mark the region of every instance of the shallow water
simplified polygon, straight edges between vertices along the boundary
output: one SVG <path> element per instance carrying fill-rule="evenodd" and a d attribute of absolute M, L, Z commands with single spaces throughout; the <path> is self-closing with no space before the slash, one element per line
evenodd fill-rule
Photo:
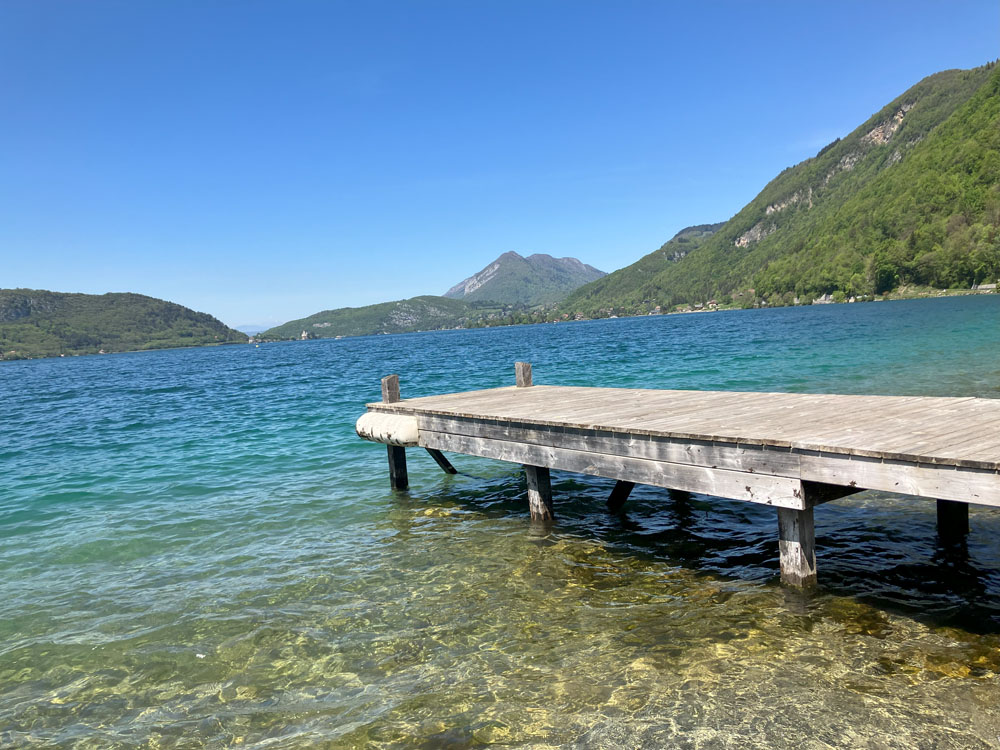
<path fill-rule="evenodd" d="M 378 399 L 380 375 L 400 372 L 404 397 L 511 384 L 515 359 L 532 360 L 537 383 L 641 387 L 1000 396 L 1000 296 L 635 319 L 8 363 L 0 365 L 0 470 L 0 747 L 130 748 L 271 747 L 731 747 L 995 748 L 1000 730 L 1000 513 L 973 507 L 967 554 L 937 545 L 933 502 L 869 492 L 822 506 L 816 512 L 820 588 L 807 595 L 779 587 L 774 509 L 700 496 L 686 500 L 656 488 L 637 488 L 622 519 L 603 510 L 610 481 L 555 472 L 557 525 L 546 533 L 527 523 L 523 481 L 516 466 L 454 455 L 462 475 L 446 477 L 427 456 L 410 450 L 411 492 L 388 492 L 384 448 L 357 440 L 352 427 L 365 402 Z"/>

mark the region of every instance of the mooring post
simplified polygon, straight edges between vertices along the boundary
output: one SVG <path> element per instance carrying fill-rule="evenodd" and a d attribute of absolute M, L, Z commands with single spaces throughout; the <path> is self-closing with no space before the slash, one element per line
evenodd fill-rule
<path fill-rule="evenodd" d="M 815 584 L 817 579 L 816 569 L 814 516 L 812 507 L 802 510 L 778 507 L 778 514 L 780 566 L 782 582 L 794 586 L 807 586 Z"/>
<path fill-rule="evenodd" d="M 607 500 L 607 506 L 610 512 L 616 514 L 620 512 L 628 499 L 635 485 L 633 482 L 618 480 L 615 485 Z"/>
<path fill-rule="evenodd" d="M 527 362 L 515 362 L 516 387 L 529 387 L 533 385 L 532 380 L 532 365 Z"/>
<path fill-rule="evenodd" d="M 524 465 L 530 513 L 532 521 L 550 521 L 554 518 L 551 489 L 550 470 L 546 467 Z"/>
<path fill-rule="evenodd" d="M 550 471 L 548 467 L 529 465 L 524 465 L 530 513 L 532 521 L 551 521 L 554 517 L 552 501 Z M 532 367 L 529 362 L 515 362 L 515 379 L 517 388 L 532 386 Z"/>
<path fill-rule="evenodd" d="M 969 532 L 969 507 L 967 503 L 938 499 L 936 503 L 937 509 L 937 525 L 939 541 L 946 545 L 960 544 L 965 538 Z"/>
<path fill-rule="evenodd" d="M 405 449 L 401 446 L 387 445 L 387 450 L 390 478 L 390 485 L 393 490 L 406 490 L 408 486 L 408 479 Z M 398 375 L 394 374 L 384 377 L 381 381 L 382 399 L 383 403 L 393 403 L 401 401 L 399 379 Z"/>

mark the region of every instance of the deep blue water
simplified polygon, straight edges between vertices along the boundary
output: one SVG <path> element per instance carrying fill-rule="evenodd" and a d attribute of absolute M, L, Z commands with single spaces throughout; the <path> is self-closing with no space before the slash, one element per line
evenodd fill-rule
<path fill-rule="evenodd" d="M 816 509 L 820 588 L 803 595 L 778 586 L 775 510 L 706 497 L 676 503 L 665 489 L 637 488 L 624 520 L 605 513 L 608 480 L 555 473 L 558 524 L 548 534 L 529 527 L 518 466 L 454 455 L 460 476 L 444 476 L 428 457 L 410 452 L 411 492 L 389 492 L 383 448 L 358 440 L 352 428 L 366 401 L 378 400 L 380 376 L 399 372 L 404 397 L 512 384 L 514 360 L 532 361 L 535 383 L 637 387 L 1000 397 L 1000 296 L 989 296 L 719 313 L 2 363 L 0 367 L 0 747 L 470 747 L 485 744 L 524 747 L 991 747 L 1000 735 L 1000 518 L 992 508 L 973 508 L 967 556 L 938 547 L 932 501 L 866 492 Z"/>

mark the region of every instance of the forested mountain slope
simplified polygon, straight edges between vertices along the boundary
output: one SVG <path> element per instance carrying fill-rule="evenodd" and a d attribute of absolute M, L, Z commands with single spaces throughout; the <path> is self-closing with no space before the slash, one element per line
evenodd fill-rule
<path fill-rule="evenodd" d="M 307 338 L 324 338 L 447 329 L 466 326 L 478 318 L 496 310 L 496 306 L 485 303 L 469 303 L 462 300 L 427 295 L 407 299 L 359 307 L 351 307 L 322 311 L 306 318 L 294 320 L 260 333 L 259 338 L 266 340 L 301 338 L 304 332 Z"/>
<path fill-rule="evenodd" d="M 0 289 L 0 359 L 10 359 L 123 351 L 246 342 L 246 335 L 228 327 L 214 317 L 167 301 L 133 293 L 114 293 L 95 295 L 24 289 Z"/>
<path fill-rule="evenodd" d="M 839 291 L 849 295 L 881 293 L 905 284 L 952 287 L 996 280 L 1000 263 L 1000 69 L 994 63 L 972 70 L 951 70 L 929 76 L 898 97 L 847 136 L 828 145 L 814 157 L 783 171 L 735 216 L 677 260 L 660 251 L 575 292 L 559 308 L 568 313 L 641 312 L 660 306 L 735 298 L 788 304 L 797 296 L 802 300 Z"/>
<path fill-rule="evenodd" d="M 642 310 L 656 306 L 657 302 L 653 301 L 659 294 L 656 277 L 666 269 L 678 262 L 702 244 L 726 223 L 699 225 L 685 228 L 659 248 L 631 265 L 607 275 L 598 280 L 577 289 L 559 305 L 560 309 L 593 312 L 606 304 L 608 313 L 613 308 L 625 307 L 631 310 Z"/>

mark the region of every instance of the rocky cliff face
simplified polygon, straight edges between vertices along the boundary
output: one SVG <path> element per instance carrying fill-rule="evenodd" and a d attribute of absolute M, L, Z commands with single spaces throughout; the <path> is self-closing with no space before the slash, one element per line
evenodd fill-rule
<path fill-rule="evenodd" d="M 879 124 L 867 133 L 861 139 L 862 143 L 881 145 L 887 143 L 900 128 L 903 122 L 904 116 L 913 108 L 913 102 L 909 102 L 904 104 L 895 112 L 891 118 L 884 122 Z"/>
<path fill-rule="evenodd" d="M 756 224 L 748 230 L 740 235 L 734 242 L 735 247 L 745 248 L 759 241 L 775 231 L 777 227 L 773 224 L 768 224 L 762 221 Z"/>
<path fill-rule="evenodd" d="M 503 254 L 495 261 L 479 272 L 455 285 L 446 292 L 444 296 L 459 299 L 464 298 L 486 285 L 498 275 L 504 262 L 508 262 L 514 259 L 523 259 L 517 253 L 509 252 Z"/>

